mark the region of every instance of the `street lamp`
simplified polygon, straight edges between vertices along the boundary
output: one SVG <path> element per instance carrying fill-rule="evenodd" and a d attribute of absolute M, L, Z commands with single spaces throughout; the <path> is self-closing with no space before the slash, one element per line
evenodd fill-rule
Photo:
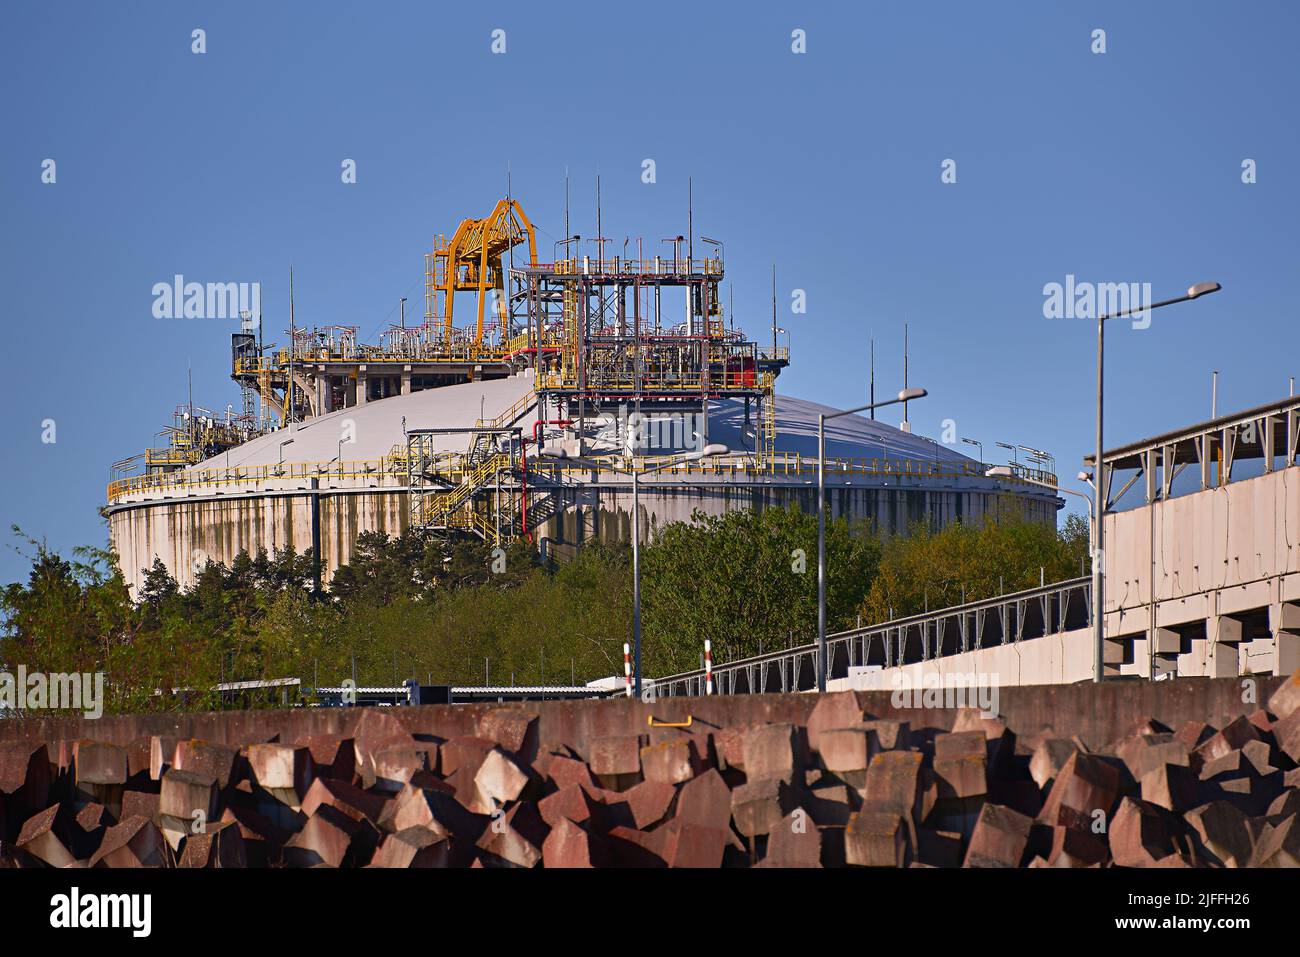
<path fill-rule="evenodd" d="M 1012 467 L 1003 465 L 990 468 L 984 473 L 987 478 L 1017 479 L 1025 483 L 1047 489 L 1056 492 L 1073 495 L 1084 500 L 1088 507 L 1090 534 L 1094 523 L 1093 506 L 1093 499 L 1091 495 L 1074 490 L 1052 485 L 1047 482 L 1035 479 L 1022 474 L 1017 474 Z M 1082 482 L 1088 482 L 1089 473 L 1081 471 L 1077 477 Z"/>
<path fill-rule="evenodd" d="M 281 441 L 279 444 L 279 457 L 278 466 L 282 467 L 283 465 L 284 446 L 294 443 L 295 439 L 293 438 L 289 438 Z"/>
<path fill-rule="evenodd" d="M 600 463 L 577 457 L 570 458 L 564 448 L 543 448 L 539 454 L 543 457 L 570 461 L 575 465 L 609 469 L 631 476 L 633 493 L 632 519 L 633 573 L 634 580 L 633 637 L 634 650 L 635 694 L 640 698 L 642 687 L 641 651 L 641 622 L 639 568 L 639 480 L 641 476 L 653 474 L 681 464 L 727 454 L 727 446 L 720 444 L 708 444 L 701 450 L 675 456 L 652 468 L 640 470 L 619 467 L 610 463 Z"/>
<path fill-rule="evenodd" d="M 1055 474 L 1055 460 L 1053 455 L 1049 452 L 1032 447 L 1019 445 L 1019 450 L 1027 452 L 1030 460 L 1040 465 L 1047 467 L 1048 470 Z"/>
<path fill-rule="evenodd" d="M 1095 547 L 1092 564 L 1093 578 L 1094 682 L 1102 682 L 1104 671 L 1104 524 L 1106 477 L 1103 461 L 1104 452 L 1103 439 L 1104 330 L 1106 321 L 1182 302 L 1193 300 L 1222 289 L 1218 282 L 1205 282 L 1191 286 L 1185 295 L 1165 300 L 1151 305 L 1134 307 L 1109 315 L 1099 315 L 1097 326 L 1096 442 L 1093 489 L 1095 530 L 1094 537 Z"/>
<path fill-rule="evenodd" d="M 569 245 L 580 241 L 581 237 L 578 233 L 568 238 L 556 241 L 555 243 L 556 251 L 556 257 L 558 260 L 558 247 L 562 246 L 566 247 L 565 252 L 566 257 L 570 257 Z"/>
<path fill-rule="evenodd" d="M 979 449 L 980 462 L 983 463 L 983 445 L 981 441 L 963 437 L 961 440 L 963 443 L 978 447 Z"/>
<path fill-rule="evenodd" d="M 817 680 L 819 692 L 826 692 L 827 662 L 825 600 L 825 478 L 824 470 L 825 456 L 825 424 L 827 420 L 925 397 L 928 393 L 924 388 L 908 388 L 899 392 L 896 398 L 869 404 L 830 414 L 820 413 L 818 419 L 818 654 Z"/>

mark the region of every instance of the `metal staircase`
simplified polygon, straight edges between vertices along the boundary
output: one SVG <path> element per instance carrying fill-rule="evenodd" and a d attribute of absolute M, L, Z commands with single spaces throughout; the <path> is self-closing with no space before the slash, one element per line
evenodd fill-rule
<path fill-rule="evenodd" d="M 495 418 L 477 420 L 466 451 L 462 453 L 433 453 L 430 435 L 416 431 L 409 436 L 406 446 L 395 447 L 388 457 L 395 467 L 404 465 L 407 474 L 411 526 L 442 532 L 469 532 L 495 544 L 514 538 L 517 524 L 513 514 L 520 510 L 513 491 L 517 460 L 509 442 L 501 449 L 501 435 L 537 406 L 537 395 L 531 389 Z M 500 532 L 496 515 L 491 506 L 490 495 L 503 480 L 509 478 L 510 519 L 506 520 L 507 510 L 502 508 Z"/>

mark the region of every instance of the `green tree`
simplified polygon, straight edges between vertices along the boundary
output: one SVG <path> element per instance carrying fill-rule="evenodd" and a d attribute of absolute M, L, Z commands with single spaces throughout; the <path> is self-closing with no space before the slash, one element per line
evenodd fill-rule
<path fill-rule="evenodd" d="M 662 674 L 697 668 L 705 637 L 711 639 L 715 660 L 727 661 L 813 639 L 817 624 L 817 518 L 793 507 L 732 511 L 708 518 L 697 512 L 693 522 L 671 523 L 659 531 L 643 557 L 644 669 Z M 873 579 L 882 545 L 866 526 L 852 529 L 844 519 L 827 523 L 827 623 L 830 630 L 848 626 Z"/>

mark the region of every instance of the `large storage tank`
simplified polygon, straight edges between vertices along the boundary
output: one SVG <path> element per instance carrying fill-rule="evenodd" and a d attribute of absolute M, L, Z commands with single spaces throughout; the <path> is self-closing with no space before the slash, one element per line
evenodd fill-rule
<path fill-rule="evenodd" d="M 319 547 L 323 583 L 350 558 L 357 535 L 371 529 L 398 535 L 421 513 L 420 493 L 431 500 L 453 488 L 420 480 L 438 471 L 429 463 L 443 454 L 467 461 L 484 424 L 501 423 L 494 450 L 508 452 L 511 462 L 477 491 L 478 526 L 463 525 L 458 531 L 494 541 L 527 531 L 543 549 L 565 549 L 590 541 L 627 538 L 630 534 L 631 480 L 621 472 L 539 457 L 533 439 L 560 441 L 560 427 L 539 424 L 531 369 L 515 375 L 410 392 L 323 414 L 253 439 L 188 469 L 127 478 L 110 485 L 107 509 L 112 542 L 129 585 L 136 589 L 156 557 L 186 586 L 207 560 L 228 563 L 242 550 Z M 984 465 L 934 441 L 855 414 L 826 423 L 827 494 L 831 515 L 873 520 L 883 531 L 902 532 L 919 520 L 936 526 L 1016 511 L 1032 520 L 1052 523 L 1062 502 L 1053 491 L 1024 481 L 985 478 Z M 707 403 L 707 441 L 727 446 L 729 452 L 641 478 L 639 521 L 644 535 L 668 522 L 689 519 L 696 510 L 713 515 L 728 509 L 798 506 L 816 510 L 817 414 L 836 411 L 798 398 L 776 395 L 772 447 L 762 444 L 755 412 L 738 398 Z M 621 410 L 588 411 L 586 456 L 613 452 L 622 447 L 627 415 Z M 699 435 L 677 434 L 678 421 L 650 416 L 642 427 L 654 457 L 699 442 Z M 424 464 L 410 460 L 418 443 Z"/>

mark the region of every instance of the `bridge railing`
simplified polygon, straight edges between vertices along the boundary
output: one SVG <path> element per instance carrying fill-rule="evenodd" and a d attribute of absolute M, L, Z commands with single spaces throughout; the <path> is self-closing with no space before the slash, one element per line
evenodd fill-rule
<path fill-rule="evenodd" d="M 939 658 L 1003 644 L 1016 643 L 1086 626 L 1091 619 L 1091 579 L 1080 577 L 827 635 L 828 679 L 848 677 L 850 668 L 875 665 L 884 668 Z M 809 690 L 817 686 L 817 643 L 812 642 L 712 666 L 715 694 L 773 693 Z M 705 671 L 698 669 L 647 681 L 655 698 L 705 694 Z"/>

